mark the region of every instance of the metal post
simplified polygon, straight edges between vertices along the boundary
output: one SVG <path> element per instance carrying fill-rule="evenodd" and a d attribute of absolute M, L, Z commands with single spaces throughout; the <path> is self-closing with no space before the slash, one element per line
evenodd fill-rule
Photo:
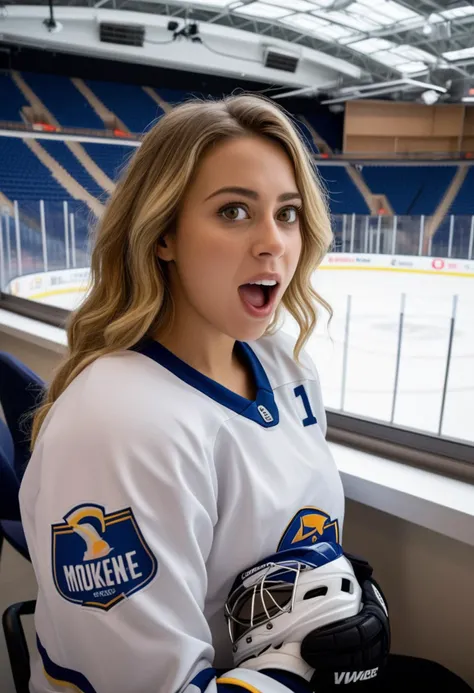
<path fill-rule="evenodd" d="M 350 244 L 350 253 L 354 253 L 354 246 L 355 226 L 355 214 L 353 214 L 352 217 L 351 229 Z"/>
<path fill-rule="evenodd" d="M 352 296 L 348 295 L 346 316 L 345 333 L 344 347 L 343 358 L 342 381 L 341 386 L 341 411 L 344 411 L 346 386 L 347 372 L 348 350 L 349 342 L 349 333 L 351 312 L 351 308 Z"/>
<path fill-rule="evenodd" d="M 448 258 L 451 258 L 452 254 L 453 239 L 454 229 L 454 215 L 450 215 L 450 228 L 449 233 L 448 254 Z"/>
<path fill-rule="evenodd" d="M 10 231 L 10 217 L 7 213 L 4 218 L 5 218 L 5 224 L 6 240 L 7 252 L 8 274 L 8 281 L 13 277 L 12 266 L 11 242 Z"/>
<path fill-rule="evenodd" d="M 381 226 L 381 222 L 382 218 L 381 215 L 378 216 L 377 229 L 376 251 L 377 254 L 380 254 L 380 246 Z"/>
<path fill-rule="evenodd" d="M 471 218 L 470 238 L 469 243 L 468 259 L 471 260 L 472 258 L 474 242 L 474 214 Z"/>
<path fill-rule="evenodd" d="M 419 244 L 418 255 L 421 256 L 423 247 L 424 236 L 425 220 L 425 216 L 421 214 L 420 223 L 420 229 Z"/>
<path fill-rule="evenodd" d="M 43 257 L 44 271 L 47 272 L 48 270 L 48 256 L 47 252 L 46 231 L 45 216 L 44 201 L 40 199 L 40 211 L 41 229 L 42 241 Z"/>
<path fill-rule="evenodd" d="M 22 269 L 21 246 L 20 227 L 19 214 L 18 203 L 15 199 L 14 204 L 15 232 L 16 238 L 17 265 L 17 270 L 18 276 L 22 276 Z"/>
<path fill-rule="evenodd" d="M 394 420 L 397 396 L 398 392 L 399 377 L 401 358 L 401 351 L 403 338 L 404 324 L 406 300 L 406 295 L 404 292 L 401 297 L 401 303 L 399 320 L 398 337 L 397 351 L 395 375 L 394 389 L 392 405 L 392 409 L 390 423 L 393 424 Z"/>
<path fill-rule="evenodd" d="M 429 239 L 428 256 L 431 257 L 432 255 L 432 242 L 433 238 L 431 235 Z"/>
<path fill-rule="evenodd" d="M 449 381 L 449 374 L 451 362 L 453 339 L 454 335 L 457 312 L 458 298 L 458 294 L 453 297 L 453 305 L 452 314 L 450 322 L 450 329 L 448 349 L 447 359 L 444 382 L 441 407 L 440 418 L 439 422 L 438 435 L 441 436 L 445 410 L 448 381 Z"/>
<path fill-rule="evenodd" d="M 70 219 L 69 226 L 71 238 L 71 247 L 72 265 L 75 269 L 76 265 L 76 256 L 75 233 L 75 222 L 74 213 L 70 212 Z"/>
<path fill-rule="evenodd" d="M 397 235 L 398 217 L 394 216 L 393 220 L 392 241 L 392 255 L 396 255 L 396 245 Z"/>
<path fill-rule="evenodd" d="M 368 243 L 369 223 L 369 216 L 365 216 L 365 225 L 364 244 L 364 253 L 368 253 Z"/>
<path fill-rule="evenodd" d="M 67 201 L 63 201 L 64 230 L 65 244 L 66 266 L 67 270 L 70 268 L 69 247 L 69 227 L 68 229 L 69 224 L 68 205 Z"/>
<path fill-rule="evenodd" d="M 343 218 L 342 237 L 342 243 L 341 252 L 345 252 L 346 229 L 346 225 L 347 219 L 345 213 Z"/>

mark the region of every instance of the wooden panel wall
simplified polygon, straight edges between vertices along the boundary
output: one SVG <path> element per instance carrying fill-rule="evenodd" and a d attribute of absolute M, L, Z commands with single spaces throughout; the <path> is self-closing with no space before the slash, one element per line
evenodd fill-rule
<path fill-rule="evenodd" d="M 430 106 L 412 103 L 400 103 L 372 100 L 348 101 L 346 105 L 344 132 L 344 153 L 365 152 L 375 156 L 384 154 L 422 152 L 443 152 L 456 153 L 462 151 L 473 151 L 474 135 L 474 108 L 460 104 L 438 104 Z"/>

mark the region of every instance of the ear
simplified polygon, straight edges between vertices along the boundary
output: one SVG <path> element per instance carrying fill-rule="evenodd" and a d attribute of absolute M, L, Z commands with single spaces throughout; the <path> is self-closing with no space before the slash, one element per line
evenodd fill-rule
<path fill-rule="evenodd" d="M 157 242 L 155 249 L 155 253 L 162 261 L 169 262 L 174 260 L 173 244 L 168 237 L 162 236 Z"/>

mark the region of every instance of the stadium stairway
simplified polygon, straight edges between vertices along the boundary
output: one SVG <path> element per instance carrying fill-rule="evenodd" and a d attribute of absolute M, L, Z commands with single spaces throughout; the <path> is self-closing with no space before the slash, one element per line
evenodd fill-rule
<path fill-rule="evenodd" d="M 102 121 L 106 129 L 112 129 L 117 128 L 125 132 L 129 131 L 127 127 L 119 117 L 105 106 L 105 105 L 86 83 L 81 78 L 72 78 L 73 83 Z"/>
<path fill-rule="evenodd" d="M 150 97 L 148 93 L 144 91 L 140 85 L 134 84 L 121 84 L 119 89 L 116 83 L 96 80 L 87 80 L 86 84 L 105 106 L 121 119 L 125 125 L 127 131 L 140 135 L 148 130 L 163 113 L 156 100 Z"/>
<path fill-rule="evenodd" d="M 25 137 L 24 142 L 37 157 L 43 165 L 47 167 L 55 179 L 67 192 L 67 196 L 84 201 L 96 216 L 100 216 L 103 210 L 103 205 L 73 178 L 41 145 L 39 141 Z"/>
<path fill-rule="evenodd" d="M 423 250 L 426 254 L 430 242 L 434 237 L 443 220 L 453 204 L 471 168 L 466 166 L 458 166 L 455 174 L 436 210 L 426 226 L 426 232 L 424 240 L 424 246 Z"/>
<path fill-rule="evenodd" d="M 65 143 L 89 174 L 96 182 L 103 189 L 110 193 L 114 191 L 114 184 L 90 157 L 84 149 L 78 142 L 66 141 Z M 61 126 L 61 125 L 54 115 L 48 110 L 43 102 L 38 97 L 27 83 L 20 73 L 12 71 L 12 77 L 20 90 L 33 108 L 42 113 L 51 125 Z"/>
<path fill-rule="evenodd" d="M 163 99 L 153 88 L 144 86 L 142 88 L 157 104 L 163 111 L 165 113 L 166 113 L 172 110 L 173 106 Z"/>
<path fill-rule="evenodd" d="M 349 162 L 341 164 L 364 200 L 370 214 L 377 215 L 380 208 L 384 208 L 387 214 L 394 214 L 389 202 L 385 195 L 373 194 L 369 187 L 359 171 Z M 323 154 L 332 154 L 333 150 L 326 140 L 317 132 L 314 125 L 304 116 L 299 115 L 298 118 L 303 124 L 307 132 L 311 136 L 317 151 Z"/>

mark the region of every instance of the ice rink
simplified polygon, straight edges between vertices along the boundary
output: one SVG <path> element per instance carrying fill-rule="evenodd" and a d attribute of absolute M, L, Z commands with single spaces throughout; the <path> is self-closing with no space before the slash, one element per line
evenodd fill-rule
<path fill-rule="evenodd" d="M 328 329 L 326 318 L 321 321 L 307 348 L 319 369 L 326 407 L 380 420 L 391 422 L 394 398 L 402 294 L 406 294 L 398 383 L 393 422 L 401 426 L 438 434 L 447 366 L 449 340 L 454 295 L 458 297 L 442 429 L 442 436 L 474 441 L 472 414 L 474 410 L 474 277 L 459 277 L 375 271 L 321 270 L 315 274 L 314 287 L 333 307 L 334 317 Z M 343 393 L 344 349 L 349 294 L 351 298 L 345 388 Z"/>
<path fill-rule="evenodd" d="M 474 438 L 473 412 L 474 408 L 474 276 L 459 277 L 383 271 L 319 269 L 314 278 L 314 287 L 333 306 L 334 316 L 329 327 L 324 312 L 307 348 L 319 370 L 326 407 L 435 434 L 439 432 L 444 384 L 447 370 L 449 339 L 454 296 L 458 297 L 441 435 L 472 442 Z M 80 303 L 85 293 L 76 286 L 67 286 L 35 299 L 71 310 Z M 394 398 L 402 293 L 406 297 L 396 402 Z M 348 345 L 344 380 L 344 347 L 347 321 L 348 325 Z M 287 319 L 283 328 L 295 335 L 295 325 Z M 348 296 L 350 296 L 350 319 L 348 323 Z"/>

